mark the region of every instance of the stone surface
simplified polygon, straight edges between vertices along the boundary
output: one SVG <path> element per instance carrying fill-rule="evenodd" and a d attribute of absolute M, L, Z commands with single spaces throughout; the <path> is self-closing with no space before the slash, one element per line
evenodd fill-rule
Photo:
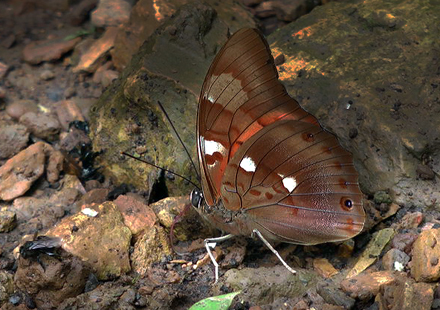
<path fill-rule="evenodd" d="M 149 147 L 140 150 L 143 159 L 155 158 L 154 163 L 159 166 L 171 168 L 180 174 L 195 180 L 194 168 L 189 164 L 189 160 L 156 102 L 161 102 L 173 122 L 177 131 L 194 158 L 196 105 L 202 82 L 214 55 L 227 38 L 229 20 L 225 21 L 210 7 L 200 4 L 194 4 L 183 8 L 173 19 L 168 20 L 142 48 L 125 72 L 123 77 L 109 87 L 92 110 L 90 117 L 91 136 L 95 149 L 101 149 L 105 151 L 100 159 L 104 174 L 118 180 L 121 183 L 129 183 L 140 189 L 150 190 L 158 176 L 157 169 L 136 161 L 121 158 L 120 154 L 121 150 L 131 153 L 137 152 L 137 146 L 145 146 L 145 140 L 156 149 Z M 170 197 L 188 194 L 194 186 L 178 178 L 166 181 Z M 230 6 L 228 14 L 243 14 L 234 6 Z M 250 26 L 249 21 L 245 20 L 239 23 L 243 26 Z M 133 130 L 134 122 L 137 127 Z M 233 23 L 237 25 L 237 20 Z"/>
<path fill-rule="evenodd" d="M 17 224 L 16 221 L 16 215 L 14 212 L 6 210 L 0 210 L 0 233 L 5 233 L 9 232 L 15 228 Z"/>
<path fill-rule="evenodd" d="M 58 135 L 60 131 L 60 124 L 57 118 L 49 114 L 41 113 L 27 112 L 20 117 L 19 122 L 27 127 L 30 132 L 37 137 L 49 141 L 53 141 L 58 139 Z"/>
<path fill-rule="evenodd" d="M 24 194 L 39 177 L 43 175 L 46 157 L 44 153 L 45 145 L 43 142 L 39 142 L 30 146 L 7 161 L 4 165 L 0 167 L 0 199 L 5 200 L 11 200 Z"/>
<path fill-rule="evenodd" d="M 12 275 L 6 271 L 2 270 L 0 272 L 0 305 L 1 305 L 8 300 L 10 295 L 14 292 L 13 275 Z"/>
<path fill-rule="evenodd" d="M 2 80 L 6 75 L 9 69 L 9 66 L 2 62 L 0 62 L 0 80 Z"/>
<path fill-rule="evenodd" d="M 58 118 L 59 121 L 63 129 L 66 131 L 69 129 L 69 124 L 74 121 L 83 121 L 85 120 L 80 108 L 79 108 L 74 100 L 62 100 L 64 101 L 57 102 L 56 105 L 56 111 Z"/>
<path fill-rule="evenodd" d="M 297 297 L 302 296 L 305 292 L 316 284 L 315 275 L 307 271 L 297 270 L 297 274 L 294 275 L 287 271 L 283 265 L 268 268 L 260 267 L 256 273 L 254 268 L 244 268 L 240 270 L 234 269 L 228 270 L 224 276 L 225 281 L 233 290 L 242 290 L 241 299 L 250 301 L 261 306 L 272 303 L 274 300 L 282 298 L 287 303 Z"/>
<path fill-rule="evenodd" d="M 47 255 L 41 255 L 38 260 L 34 258 L 26 259 L 21 256 L 18 262 L 18 267 L 15 276 L 14 283 L 18 289 L 32 297 L 38 309 L 54 309 L 67 298 L 76 296 L 83 291 L 88 277 L 90 273 L 90 269 L 77 257 L 67 255 L 67 253 L 63 253 L 59 259 L 55 257 L 51 257 Z"/>
<path fill-rule="evenodd" d="M 324 301 L 330 305 L 338 306 L 344 309 L 352 309 L 355 304 L 355 299 L 348 296 L 331 282 L 330 283 L 318 283 L 317 288 L 317 292 L 324 300 Z M 326 307 L 324 309 L 332 309 Z"/>
<path fill-rule="evenodd" d="M 376 261 L 380 256 L 383 250 L 393 237 L 395 233 L 393 229 L 389 228 L 385 228 L 375 233 L 356 263 L 354 267 L 351 269 L 347 275 L 347 278 L 350 278 L 360 273 L 366 269 Z"/>
<path fill-rule="evenodd" d="M 316 272 L 325 278 L 329 278 L 337 274 L 338 272 L 328 260 L 324 258 L 317 258 L 313 260 L 313 266 Z"/>
<path fill-rule="evenodd" d="M 53 39 L 42 41 L 38 41 L 30 43 L 23 48 L 23 59 L 27 62 L 31 64 L 38 64 L 44 61 L 52 61 L 60 59 L 62 55 L 72 50 L 81 40 L 81 38 L 76 38 L 68 41 L 64 41 L 63 39 Z"/>
<path fill-rule="evenodd" d="M 108 27 L 102 37 L 98 39 L 93 42 L 85 53 L 81 55 L 78 65 L 74 69 L 73 67 L 73 72 L 79 72 L 83 71 L 87 72 L 92 73 L 103 63 L 105 59 L 104 59 L 110 49 L 113 48 L 115 39 L 117 32 L 117 27 Z"/>
<path fill-rule="evenodd" d="M 169 229 L 170 229 L 174 222 L 173 233 L 173 237 L 178 240 L 182 241 L 193 240 L 199 238 L 205 238 L 208 236 L 213 235 L 213 232 L 205 225 L 203 220 L 192 206 L 188 206 L 189 202 L 188 196 L 182 196 L 180 197 L 168 197 L 150 205 L 154 211 L 161 225 Z"/>
<path fill-rule="evenodd" d="M 424 180 L 417 177 L 416 168 L 427 154 L 432 158 L 430 165 L 437 176 L 440 171 L 440 130 L 437 124 L 440 107 L 437 103 L 440 91 L 437 71 L 431 68 L 438 67 L 439 61 L 436 57 L 440 44 L 436 34 L 440 29 L 436 16 L 440 14 L 438 5 L 421 1 L 410 2 L 369 0 L 360 2 L 332 2 L 316 8 L 309 14 L 275 32 L 269 39 L 274 56 L 285 55 L 285 62 L 279 66 L 280 76 L 288 91 L 309 112 L 316 116 L 323 126 L 337 135 L 342 145 L 353 153 L 355 165 L 360 174 L 360 183 L 363 190 L 371 194 L 386 190 L 397 204 L 436 205 L 440 202 L 440 192 L 434 180 Z M 359 134 L 350 139 L 350 129 L 355 129 Z M 343 45 L 340 38 L 345 38 Z"/>
<path fill-rule="evenodd" d="M 13 156 L 26 147 L 29 139 L 29 133 L 26 127 L 23 125 L 0 121 L 0 159 L 7 159 Z"/>
<path fill-rule="evenodd" d="M 158 3 L 152 0 L 141 0 L 136 3 L 131 12 L 129 23 L 124 28 L 119 30 L 115 44 L 115 49 L 111 52 L 113 61 L 116 68 L 121 71 L 128 65 L 132 57 L 139 49 L 144 42 L 153 34 L 155 30 L 177 12 L 179 8 L 186 4 L 197 5 L 198 1 L 192 0 L 171 0 L 164 3 Z M 237 2 L 229 0 L 222 1 L 222 5 L 219 6 L 216 1 L 208 0 L 207 3 L 216 9 L 218 18 L 228 24 L 230 31 L 234 32 L 239 29 L 246 26 L 254 27 L 255 23 L 249 11 L 243 9 Z M 168 30 L 172 34 L 177 28 L 175 27 Z"/>
<path fill-rule="evenodd" d="M 351 278 L 346 279 L 341 282 L 341 288 L 353 298 L 357 298 L 361 300 L 367 300 L 371 298 L 379 293 L 381 287 L 390 285 L 395 282 L 395 277 L 392 272 L 388 271 L 378 271 L 380 272 L 364 273 L 360 274 Z"/>
<path fill-rule="evenodd" d="M 39 111 L 38 106 L 33 100 L 17 100 L 12 102 L 12 103 L 7 105 L 6 110 L 7 114 L 13 118 L 18 120 L 22 115 L 28 112 L 32 112 L 36 113 Z"/>
<path fill-rule="evenodd" d="M 94 25 L 98 27 L 113 27 L 125 23 L 129 20 L 130 14 L 131 6 L 129 1 L 121 0 L 100 0 L 98 3 L 97 8 L 92 12 L 91 16 L 91 20 Z"/>
<path fill-rule="evenodd" d="M 131 270 L 128 251 L 130 246 L 131 234 L 129 228 L 124 225 L 122 216 L 118 210 L 116 205 L 110 202 L 106 202 L 98 206 L 92 206 L 98 215 L 94 217 L 81 212 L 65 218 L 55 227 L 49 230 L 45 235 L 62 238 L 62 248 L 71 254 L 79 257 L 90 265 L 99 279 L 104 280 L 117 277 Z M 72 227 L 78 228 L 72 231 Z"/>
<path fill-rule="evenodd" d="M 406 278 L 401 278 L 393 285 L 388 285 L 383 288 L 383 293 L 382 304 L 385 308 L 380 309 L 401 310 L 411 310 L 415 309 L 420 310 L 430 310 L 433 302 L 434 293 L 432 285 L 425 283 L 415 283 L 414 280 Z"/>
<path fill-rule="evenodd" d="M 393 248 L 388 251 L 382 258 L 382 268 L 386 270 L 393 271 L 395 270 L 400 271 L 404 271 L 404 270 L 410 259 L 409 255 L 408 255 L 404 252 L 400 250 Z"/>
<path fill-rule="evenodd" d="M 156 224 L 157 218 L 153 210 L 145 203 L 133 197 L 124 195 L 120 195 L 114 202 L 116 204 L 124 219 L 124 224 L 130 229 L 132 233 L 135 238 L 141 234 L 144 230 L 148 230 Z"/>
<path fill-rule="evenodd" d="M 160 261 L 163 257 L 172 253 L 172 250 L 170 246 L 168 237 L 163 228 L 158 225 L 154 225 L 145 231 L 135 244 L 133 253 L 131 257 L 132 262 L 133 270 L 142 275 L 146 274 L 152 263 Z"/>
<path fill-rule="evenodd" d="M 440 277 L 440 229 L 423 230 L 414 243 L 412 249 L 411 272 L 412 275 L 416 281 L 431 282 L 437 281 Z"/>

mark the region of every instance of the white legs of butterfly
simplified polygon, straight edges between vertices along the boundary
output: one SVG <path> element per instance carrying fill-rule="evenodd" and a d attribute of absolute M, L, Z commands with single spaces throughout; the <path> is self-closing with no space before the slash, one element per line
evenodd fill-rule
<path fill-rule="evenodd" d="M 235 236 L 231 234 L 229 234 L 224 236 L 215 238 L 208 238 L 204 240 L 204 243 L 209 256 L 211 260 L 215 267 L 215 283 L 217 283 L 219 276 L 219 271 L 218 273 L 219 266 L 215 258 L 212 253 L 211 248 L 214 249 L 217 243 L 217 242 L 221 242 L 231 238 Z M 279 254 L 257 229 L 254 229 L 252 235 L 253 238 L 256 234 L 258 236 L 260 240 L 262 240 L 265 245 L 273 252 L 285 267 L 288 270 L 293 274 L 296 274 L 296 271 L 291 268 L 282 258 Z"/>

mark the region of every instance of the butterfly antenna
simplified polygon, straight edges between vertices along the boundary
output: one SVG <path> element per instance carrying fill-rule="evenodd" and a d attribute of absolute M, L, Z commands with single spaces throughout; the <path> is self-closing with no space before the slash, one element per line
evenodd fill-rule
<path fill-rule="evenodd" d="M 167 169 L 163 167 L 158 166 L 150 162 L 137 157 L 132 155 L 125 152 L 121 152 L 121 154 L 129 157 L 147 164 L 159 169 L 161 169 L 174 175 L 181 178 L 186 181 L 193 185 L 194 187 L 198 188 L 198 186 L 193 182 L 189 179 L 179 174 Z"/>
<path fill-rule="evenodd" d="M 158 104 L 168 121 L 177 137 L 184 149 L 192 165 L 197 176 L 198 180 L 201 180 L 199 173 L 186 146 L 185 145 L 179 135 L 170 118 L 160 101 L 157 101 Z M 190 182 L 193 184 L 195 183 Z"/>

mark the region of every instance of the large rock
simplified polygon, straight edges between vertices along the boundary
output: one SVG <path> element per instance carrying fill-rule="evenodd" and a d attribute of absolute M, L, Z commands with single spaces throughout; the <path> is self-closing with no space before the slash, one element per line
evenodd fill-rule
<path fill-rule="evenodd" d="M 138 161 L 121 157 L 121 151 L 137 154 L 159 166 L 166 167 L 188 177 L 194 176 L 194 170 L 164 115 L 159 108 L 158 101 L 162 103 L 183 141 L 195 160 L 195 125 L 197 100 L 204 77 L 213 57 L 226 40 L 228 32 L 228 22 L 219 18 L 213 8 L 206 5 L 199 4 L 183 7 L 176 15 L 162 26 L 142 47 L 129 66 L 122 74 L 120 79 L 107 89 L 91 112 L 91 134 L 95 149 L 103 150 L 101 166 L 105 168 L 104 173 L 117 179 L 118 183 L 130 183 L 138 188 L 150 190 L 154 182 L 158 177 L 158 170 Z M 175 196 L 189 193 L 193 186 L 177 178 L 172 182 L 167 182 L 170 195 Z M 252 26 L 249 21 L 245 21 L 239 26 Z"/>
<path fill-rule="evenodd" d="M 115 44 L 115 49 L 111 51 L 112 55 L 112 59 L 116 68 L 120 70 L 124 69 L 129 63 L 132 57 L 138 50 L 141 45 L 153 34 L 155 30 L 173 15 L 182 6 L 188 3 L 199 2 L 194 0 L 168 0 L 160 3 L 160 9 L 155 0 L 141 0 L 136 3 L 131 12 L 130 19 L 127 25 L 119 29 Z M 223 0 L 221 6 L 214 0 L 208 0 L 204 2 L 215 7 L 219 18 L 227 23 L 233 33 L 245 25 L 254 25 L 253 18 L 249 11 L 244 9 L 237 1 L 231 0 Z"/>
<path fill-rule="evenodd" d="M 440 13 L 440 6 L 422 1 L 403 2 L 395 0 L 385 2 L 377 0 L 353 2 L 333 2 L 317 8 L 307 15 L 281 29 L 268 38 L 274 55 L 284 54 L 285 62 L 279 66 L 280 77 L 291 95 L 296 98 L 305 109 L 316 116 L 323 126 L 336 134 L 344 147 L 353 153 L 355 164 L 360 174 L 360 183 L 363 190 L 369 194 L 381 190 L 388 190 L 396 202 L 426 205 L 439 204 L 440 192 L 435 180 L 418 178 L 417 167 L 421 164 L 426 164 L 438 174 L 440 170 L 440 138 L 439 115 L 440 77 L 438 52 L 440 45 L 437 34 L 440 30 L 437 17 Z"/>

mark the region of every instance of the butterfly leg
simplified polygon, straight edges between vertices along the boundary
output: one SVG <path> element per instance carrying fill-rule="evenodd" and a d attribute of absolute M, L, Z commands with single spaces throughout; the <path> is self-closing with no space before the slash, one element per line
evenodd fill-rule
<path fill-rule="evenodd" d="M 204 240 L 205 247 L 211 260 L 215 267 L 215 283 L 217 283 L 219 276 L 219 266 L 215 258 L 212 253 L 211 248 L 214 249 L 217 243 L 217 242 L 221 242 L 229 239 L 235 236 L 231 234 L 229 234 L 224 236 L 215 238 L 208 238 Z"/>
<path fill-rule="evenodd" d="M 256 234 L 263 242 L 277 257 L 286 268 L 287 269 L 293 274 L 296 274 L 296 271 L 291 268 L 282 258 L 279 254 L 272 246 L 263 236 L 257 229 L 254 229 L 253 231 L 253 235 L 255 235 Z"/>

